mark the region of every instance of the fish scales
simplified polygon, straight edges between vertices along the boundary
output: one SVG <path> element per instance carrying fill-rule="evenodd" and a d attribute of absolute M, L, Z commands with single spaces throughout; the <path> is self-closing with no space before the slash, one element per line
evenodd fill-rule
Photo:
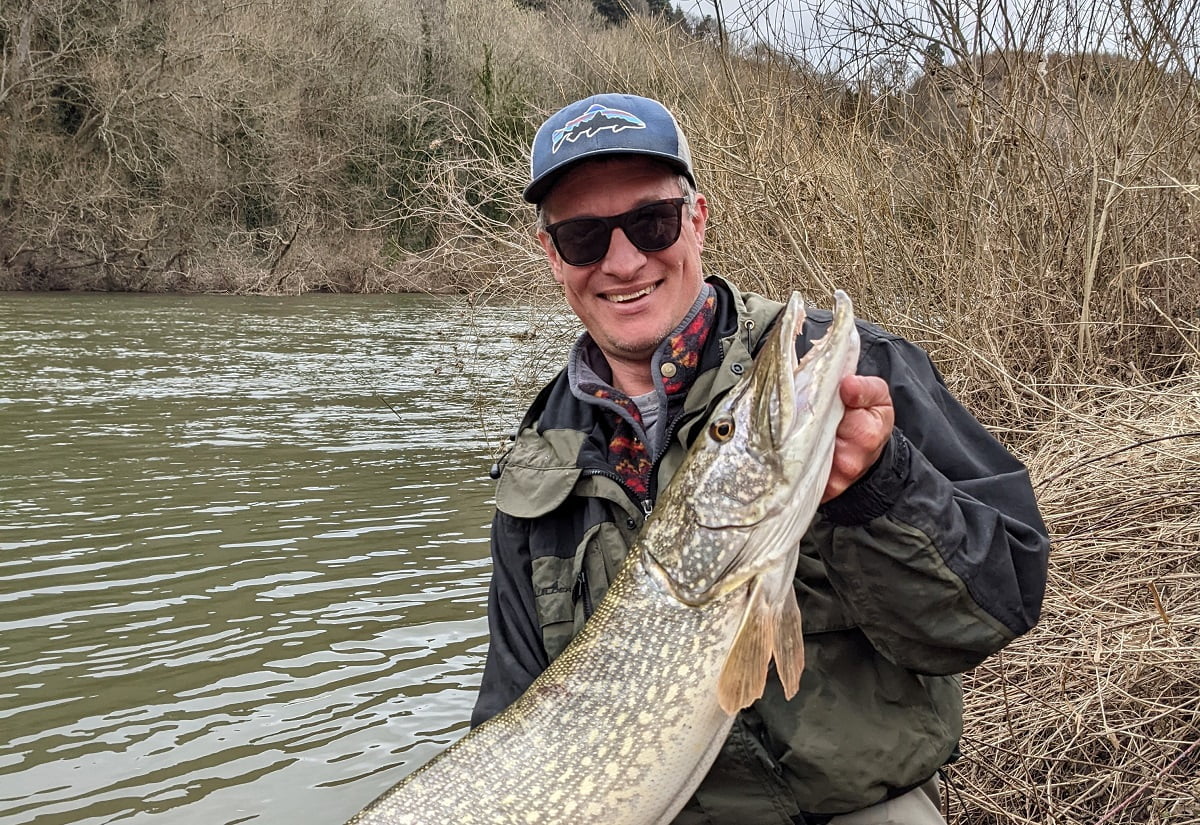
<path fill-rule="evenodd" d="M 352 819 L 348 825 L 557 825 L 602 821 L 622 825 L 669 823 L 701 781 L 727 736 L 737 709 L 760 697 L 772 656 L 787 694 L 794 691 L 803 659 L 793 581 L 799 540 L 811 520 L 827 480 L 841 404 L 836 383 L 856 365 L 858 345 L 850 300 L 838 291 L 831 331 L 797 364 L 794 343 L 804 321 L 803 303 L 795 293 L 749 373 L 728 394 L 665 491 L 607 594 L 576 638 L 515 703 L 390 789 Z"/>
<path fill-rule="evenodd" d="M 737 618 L 728 611 L 665 610 L 648 575 L 631 571 L 613 581 L 614 598 L 603 600 L 579 638 L 581 643 L 562 653 L 566 677 L 533 685 L 519 701 L 520 712 L 499 716 L 486 737 L 464 738 L 445 759 L 432 764 L 408 792 L 393 797 L 356 822 L 398 825 L 533 823 L 610 821 L 608 812 L 625 807 L 666 811 L 675 800 L 667 787 L 647 779 L 695 771 L 697 755 L 720 746 L 732 721 L 713 701 L 704 701 L 705 692 L 713 696 L 722 658 L 718 641 L 731 633 Z M 569 707 L 570 717 L 593 720 L 585 731 L 562 717 Z M 551 812 L 526 807 L 535 794 Z M 655 737 L 639 735 L 649 726 L 656 728 Z"/>

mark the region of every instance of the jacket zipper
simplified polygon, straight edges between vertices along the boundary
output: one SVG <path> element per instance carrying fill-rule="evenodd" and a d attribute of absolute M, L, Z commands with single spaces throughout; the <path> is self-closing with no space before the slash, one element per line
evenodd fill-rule
<path fill-rule="evenodd" d="M 649 497 L 641 502 L 644 516 L 643 523 L 651 514 L 657 498 L 657 484 L 658 472 L 662 458 L 666 455 L 675 436 L 685 420 L 696 417 L 680 413 L 671 423 L 666 432 L 662 443 L 663 447 L 653 461 L 649 479 Z"/>
<path fill-rule="evenodd" d="M 644 499 L 639 499 L 634 491 L 629 488 L 618 474 L 612 471 L 592 468 L 583 470 L 583 474 L 594 476 L 601 476 L 609 478 L 616 482 L 625 492 L 631 501 L 641 509 L 645 516 L 648 516 L 653 508 L 654 504 L 653 498 Z"/>

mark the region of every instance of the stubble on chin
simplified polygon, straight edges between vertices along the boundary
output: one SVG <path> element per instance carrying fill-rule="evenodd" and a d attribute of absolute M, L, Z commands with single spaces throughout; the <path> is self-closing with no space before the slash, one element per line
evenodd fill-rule
<path fill-rule="evenodd" d="M 649 359 L 667 337 L 674 327 L 670 327 L 656 332 L 652 335 L 635 338 L 618 337 L 612 335 L 606 336 L 607 348 L 616 356 L 630 360 Z"/>

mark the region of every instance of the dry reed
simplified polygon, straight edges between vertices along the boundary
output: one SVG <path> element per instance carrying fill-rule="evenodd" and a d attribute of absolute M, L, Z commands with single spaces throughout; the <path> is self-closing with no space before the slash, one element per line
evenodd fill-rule
<path fill-rule="evenodd" d="M 1027 457 L 1053 541 L 1050 581 L 1040 625 L 966 677 L 967 721 L 963 760 L 951 768 L 953 822 L 1077 824 L 1200 823 L 1200 557 L 1200 377 L 1167 386 L 1096 388 L 1090 401 L 1046 417 L 1036 448 Z"/>

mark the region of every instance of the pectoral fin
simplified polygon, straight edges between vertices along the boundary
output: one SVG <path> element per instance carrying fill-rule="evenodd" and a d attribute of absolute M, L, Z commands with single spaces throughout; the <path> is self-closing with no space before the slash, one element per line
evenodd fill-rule
<path fill-rule="evenodd" d="M 718 700 L 723 710 L 731 716 L 762 696 L 773 647 L 772 632 L 772 619 L 762 580 L 755 580 L 751 587 L 750 595 L 718 682 Z"/>
<path fill-rule="evenodd" d="M 763 695 L 770 662 L 773 654 L 786 698 L 791 698 L 797 692 L 804 661 L 801 615 L 791 582 L 787 579 L 785 591 L 775 596 L 769 583 L 761 578 L 754 581 L 746 607 L 718 681 L 718 700 L 723 710 L 731 715 L 748 706 Z"/>
<path fill-rule="evenodd" d="M 773 654 L 777 672 L 786 698 L 791 699 L 797 692 L 805 661 L 801 614 L 794 589 L 789 583 L 786 592 L 779 603 L 773 637 Z"/>

